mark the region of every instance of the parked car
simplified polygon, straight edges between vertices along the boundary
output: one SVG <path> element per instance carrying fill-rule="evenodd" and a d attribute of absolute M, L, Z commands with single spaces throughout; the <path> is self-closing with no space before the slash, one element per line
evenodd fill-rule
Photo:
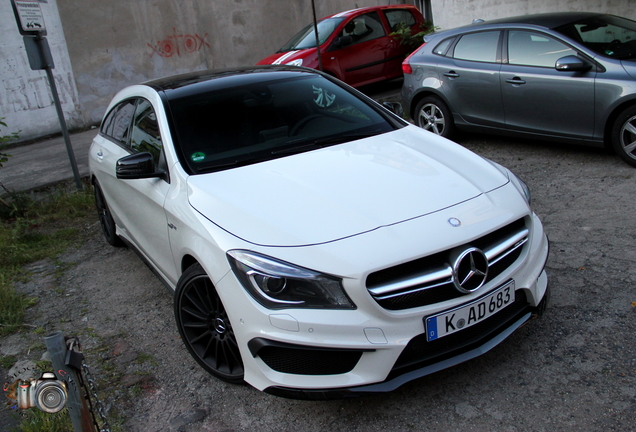
<path fill-rule="evenodd" d="M 608 145 L 628 164 L 636 166 L 636 22 L 608 14 L 573 12 L 521 16 L 478 23 L 426 36 L 424 44 L 402 63 L 405 74 L 402 93 L 408 111 L 417 125 L 445 137 L 451 136 L 456 129 L 477 132 L 497 133 L 599 146 Z"/>
<path fill-rule="evenodd" d="M 366 7 L 343 12 L 322 19 L 317 23 L 319 37 L 320 49 L 324 71 L 353 86 L 358 87 L 380 81 L 402 77 L 401 63 L 409 52 L 408 48 L 389 35 L 402 24 L 410 27 L 413 33 L 418 33 L 424 24 L 424 20 L 419 10 L 411 5 L 392 5 L 390 6 Z M 299 32 L 277 52 L 259 61 L 258 65 L 281 64 L 319 68 L 314 26 L 312 22 Z"/>
<path fill-rule="evenodd" d="M 410 380 L 471 359 L 494 347 L 527 321 L 543 312 L 549 295 L 545 266 L 549 245 L 538 217 L 532 211 L 527 186 L 507 169 L 408 123 L 334 78 L 310 69 L 272 66 L 196 73 L 156 80 L 122 90 L 114 97 L 90 149 L 89 164 L 99 218 L 106 240 L 113 245 L 127 244 L 135 250 L 174 294 L 175 317 L 183 342 L 196 361 L 213 375 L 230 382 L 246 381 L 256 388 L 276 395 L 299 398 L 330 398 L 392 390 Z"/>

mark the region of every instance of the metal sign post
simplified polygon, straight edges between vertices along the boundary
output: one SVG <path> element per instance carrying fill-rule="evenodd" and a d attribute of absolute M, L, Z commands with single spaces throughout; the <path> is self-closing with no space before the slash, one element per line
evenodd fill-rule
<path fill-rule="evenodd" d="M 23 37 L 31 69 L 34 70 L 45 70 L 50 86 L 61 129 L 63 134 L 72 170 L 78 190 L 82 190 L 82 185 L 74 154 L 57 89 L 52 71 L 54 64 L 50 49 L 47 40 L 44 36 L 47 34 L 43 16 L 40 4 L 37 0 L 12 0 L 12 5 L 19 31 Z"/>

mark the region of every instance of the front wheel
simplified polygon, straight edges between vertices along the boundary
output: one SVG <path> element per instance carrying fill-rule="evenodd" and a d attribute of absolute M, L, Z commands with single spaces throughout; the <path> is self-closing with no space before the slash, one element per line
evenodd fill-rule
<path fill-rule="evenodd" d="M 612 145 L 616 153 L 626 162 L 630 165 L 636 167 L 636 106 L 632 106 L 623 111 L 618 117 L 613 125 L 612 134 Z"/>
<path fill-rule="evenodd" d="M 454 125 L 450 111 L 445 103 L 437 97 L 429 96 L 424 98 L 418 103 L 416 107 L 414 120 L 416 125 L 424 129 L 449 139 L 454 133 Z"/>
<path fill-rule="evenodd" d="M 209 277 L 198 263 L 185 270 L 178 283 L 174 300 L 174 312 L 179 332 L 189 352 L 200 365 L 213 375 L 227 382 L 234 383 L 239 383 L 243 381 L 244 373 L 243 363 L 231 323 L 219 296 Z"/>

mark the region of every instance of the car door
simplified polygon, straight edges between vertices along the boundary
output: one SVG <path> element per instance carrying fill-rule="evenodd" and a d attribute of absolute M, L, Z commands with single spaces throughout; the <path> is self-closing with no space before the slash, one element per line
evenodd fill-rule
<path fill-rule="evenodd" d="M 372 12 L 354 17 L 347 23 L 336 39 L 341 41 L 347 38 L 347 44 L 333 44 L 325 55 L 330 63 L 336 63 L 342 75 L 342 80 L 351 85 L 360 85 L 368 82 L 377 81 L 379 77 L 384 77 L 385 73 L 386 61 L 391 53 L 390 45 L 396 43 L 388 35 L 378 12 Z"/>
<path fill-rule="evenodd" d="M 469 33 L 461 36 L 446 56 L 440 56 L 436 67 L 441 90 L 446 97 L 454 114 L 459 114 L 464 121 L 471 124 L 505 128 L 499 73 L 501 67 L 500 58 L 500 30 Z"/>
<path fill-rule="evenodd" d="M 552 36 L 542 33 L 526 30 L 509 30 L 506 37 L 507 59 L 502 66 L 500 77 L 501 81 L 506 127 L 512 130 L 560 136 L 588 138 L 593 135 L 594 123 L 594 84 L 596 73 L 594 67 L 584 72 L 556 71 L 555 62 L 562 57 L 579 54 L 575 49 Z"/>
<path fill-rule="evenodd" d="M 113 116 L 114 128 L 104 128 L 103 138 L 98 146 L 94 146 L 95 156 L 100 162 L 99 166 L 104 168 L 97 174 L 99 182 L 104 184 L 103 188 L 107 200 L 121 234 L 135 245 L 166 279 L 174 281 L 176 277 L 176 271 L 170 248 L 168 223 L 164 209 L 164 203 L 170 187 L 169 177 L 126 180 L 116 178 L 115 169 L 117 160 L 128 155 L 141 152 L 148 152 L 152 154 L 156 169 L 167 170 L 162 145 L 161 133 L 154 108 L 148 99 L 138 98 L 125 101 L 113 110 L 119 115 Z M 105 125 L 109 120 L 110 116 L 106 118 Z"/>

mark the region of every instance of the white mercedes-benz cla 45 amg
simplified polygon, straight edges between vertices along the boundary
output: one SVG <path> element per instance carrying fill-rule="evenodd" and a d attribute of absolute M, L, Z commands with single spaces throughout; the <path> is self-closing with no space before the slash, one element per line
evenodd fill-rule
<path fill-rule="evenodd" d="M 174 294 L 174 317 L 185 346 L 199 364 L 213 375 L 230 382 L 245 382 L 268 393 L 293 398 L 335 398 L 390 391 L 411 380 L 469 360 L 493 348 L 530 319 L 543 313 L 549 296 L 545 267 L 549 244 L 538 217 L 532 212 L 529 191 L 523 182 L 508 170 L 450 141 L 405 122 L 395 114 L 337 80 L 310 69 L 273 66 L 202 72 L 155 80 L 123 89 L 112 101 L 90 149 L 89 161 L 99 218 L 108 243 L 132 247 Z"/>

